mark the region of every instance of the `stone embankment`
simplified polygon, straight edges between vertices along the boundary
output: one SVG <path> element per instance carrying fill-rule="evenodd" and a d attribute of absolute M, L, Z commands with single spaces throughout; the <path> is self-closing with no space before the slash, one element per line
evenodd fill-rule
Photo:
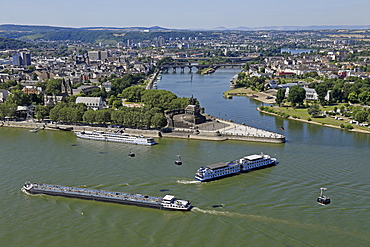
<path fill-rule="evenodd" d="M 224 119 L 218 118 L 207 114 L 203 114 L 207 120 L 205 123 L 199 124 L 191 124 L 192 127 L 188 128 L 171 127 L 169 132 L 162 133 L 162 136 L 166 137 L 183 138 L 194 139 L 211 140 L 215 140 L 219 141 L 224 140 L 229 140 L 252 141 L 257 142 L 280 143 L 285 143 L 285 136 L 274 132 L 231 122 Z M 180 121 L 182 115 L 185 115 L 180 113 L 175 116 L 172 116 L 171 119 L 177 119 L 176 122 Z"/>
<path fill-rule="evenodd" d="M 67 125 L 59 124 L 43 123 L 24 121 L 5 121 L 0 123 L 0 127 L 13 127 L 33 129 L 37 128 L 39 129 L 52 130 L 56 130 L 79 131 L 94 131 L 92 130 L 110 132 L 114 133 L 114 132 L 118 131 L 118 128 L 100 127 L 89 126 L 81 125 Z M 148 137 L 162 137 L 160 130 L 145 130 L 137 129 L 123 128 L 124 132 L 131 135 L 142 135 Z"/>
<path fill-rule="evenodd" d="M 125 128 L 121 129 L 126 133 L 132 135 L 142 135 L 148 137 L 165 137 L 216 141 L 233 140 L 274 143 L 285 143 L 285 136 L 277 133 L 257 128 L 231 122 L 226 120 L 207 115 L 207 123 L 197 125 L 191 128 L 172 128 L 168 131 L 148 130 Z M 105 127 L 99 127 L 80 125 L 68 125 L 45 123 L 22 121 L 6 121 L 4 122 L 0 122 L 0 126 L 9 127 L 16 127 L 34 129 L 36 128 L 50 130 L 61 130 L 82 131 L 91 130 L 110 132 L 115 133 L 119 128 Z"/>

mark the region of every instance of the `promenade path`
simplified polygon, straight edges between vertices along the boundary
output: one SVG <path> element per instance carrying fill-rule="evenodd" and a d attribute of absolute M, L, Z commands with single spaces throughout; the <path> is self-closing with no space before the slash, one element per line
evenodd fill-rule
<path fill-rule="evenodd" d="M 224 137 L 224 139 L 231 139 L 268 142 L 285 142 L 285 136 L 281 134 L 266 130 L 245 125 L 232 122 L 205 114 L 207 120 L 205 123 L 199 124 L 192 124 L 190 128 L 180 128 L 176 127 L 172 129 L 175 132 L 192 132 L 193 135 L 197 135 L 200 137 L 215 136 L 219 135 Z M 183 114 L 179 114 L 174 116 L 175 122 L 181 122 L 184 115 Z"/>

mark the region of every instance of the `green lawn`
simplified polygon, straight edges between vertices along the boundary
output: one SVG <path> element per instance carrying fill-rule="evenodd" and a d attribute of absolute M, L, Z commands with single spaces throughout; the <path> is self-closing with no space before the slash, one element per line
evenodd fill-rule
<path fill-rule="evenodd" d="M 350 123 L 348 123 L 351 119 L 341 116 L 340 117 L 344 119 L 342 120 L 338 120 L 334 119 L 334 116 L 318 117 L 314 118 L 307 113 L 307 108 L 303 107 L 294 109 L 293 107 L 287 106 L 277 107 L 279 106 L 275 106 L 273 107 L 276 113 L 277 112 L 282 112 L 287 114 L 290 115 L 290 118 L 301 120 L 299 119 L 306 120 L 311 119 L 311 122 L 320 124 L 324 126 L 327 125 L 331 125 L 335 126 L 340 127 L 341 124 L 347 125 Z M 335 107 L 340 108 L 340 107 L 345 104 L 340 104 L 336 105 L 324 106 L 325 107 L 320 106 L 321 111 L 333 111 Z M 355 128 L 353 129 L 366 131 L 370 133 L 370 128 L 368 127 L 359 126 L 355 124 L 350 124 Z M 268 106 L 269 109 L 272 106 Z"/>

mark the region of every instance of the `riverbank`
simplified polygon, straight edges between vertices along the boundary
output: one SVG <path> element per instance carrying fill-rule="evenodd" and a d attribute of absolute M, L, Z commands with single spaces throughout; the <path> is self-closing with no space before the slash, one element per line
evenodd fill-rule
<path fill-rule="evenodd" d="M 370 129 L 368 130 L 364 129 L 360 129 L 359 126 L 353 126 L 353 129 L 345 129 L 341 127 L 340 126 L 341 123 L 338 123 L 338 125 L 335 124 L 325 123 L 317 121 L 317 119 L 313 118 L 311 118 L 311 120 L 309 120 L 290 116 L 285 119 L 288 119 L 298 121 L 311 124 L 320 125 L 320 126 L 334 128 L 348 131 L 353 132 L 363 133 L 370 134 Z M 262 110 L 261 111 L 258 107 L 257 109 L 258 111 L 266 114 L 278 117 L 283 117 L 279 115 L 278 114 Z"/>
<path fill-rule="evenodd" d="M 254 91 L 249 88 L 239 88 L 235 89 L 229 90 L 224 93 L 224 97 L 241 96 L 249 97 L 254 99 L 263 103 L 270 104 L 273 109 L 280 112 L 290 116 L 287 119 L 318 125 L 323 126 L 345 130 L 353 132 L 364 133 L 370 134 L 370 127 L 361 126 L 354 124 L 350 123 L 351 119 L 341 116 L 340 120 L 333 117 L 327 116 L 329 117 L 315 118 L 311 117 L 307 112 L 306 108 L 304 113 L 300 112 L 299 113 L 300 109 L 296 109 L 289 107 L 282 107 L 272 106 L 272 105 L 276 104 L 275 100 L 277 91 L 276 89 L 272 89 L 261 92 Z M 266 111 L 262 111 L 258 108 L 256 109 L 259 111 L 274 116 L 283 117 L 278 114 Z M 353 127 L 353 129 L 345 128 L 340 126 L 344 124 Z M 327 112 L 331 109 L 326 109 Z"/>
<path fill-rule="evenodd" d="M 285 143 L 285 136 L 280 134 L 265 130 L 231 122 L 224 119 L 214 117 L 206 114 L 208 122 L 197 125 L 193 128 L 176 128 L 166 129 L 166 131 L 156 130 L 141 129 L 123 128 L 124 132 L 131 135 L 143 135 L 143 136 L 156 138 L 163 137 L 200 140 L 217 141 L 233 140 L 272 143 Z M 8 121 L 0 123 L 0 126 L 5 127 L 13 127 L 44 130 L 83 131 L 101 131 L 115 133 L 119 128 L 109 127 L 99 127 L 83 125 L 70 125 L 43 123 L 24 121 Z"/>
<path fill-rule="evenodd" d="M 276 95 L 277 91 L 276 89 L 270 89 L 263 92 L 258 92 L 253 90 L 249 88 L 235 88 L 237 89 L 232 89 L 225 92 L 224 93 L 224 97 L 227 98 L 231 98 L 234 96 L 244 96 L 249 97 L 261 102 L 268 104 L 275 104 Z"/>

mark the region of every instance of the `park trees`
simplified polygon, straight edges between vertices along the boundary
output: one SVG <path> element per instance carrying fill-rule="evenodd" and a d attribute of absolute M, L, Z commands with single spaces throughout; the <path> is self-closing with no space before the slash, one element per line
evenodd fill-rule
<path fill-rule="evenodd" d="M 164 65 L 169 63 L 173 63 L 174 61 L 175 60 L 171 57 L 167 57 L 169 56 L 165 57 L 164 57 L 158 61 L 157 66 L 158 67 L 160 67 Z"/>
<path fill-rule="evenodd" d="M 143 73 L 140 73 L 136 74 L 125 74 L 123 77 L 119 78 L 114 78 L 111 80 L 112 90 L 111 92 L 108 93 L 118 96 L 117 95 L 122 93 L 124 89 L 133 85 L 137 85 L 143 82 L 145 78 L 145 74 Z"/>
<path fill-rule="evenodd" d="M 10 117 L 15 117 L 16 115 L 16 113 L 17 105 L 13 103 L 8 102 L 4 102 L 6 103 L 0 104 L 0 116 L 1 118 Z"/>
<path fill-rule="evenodd" d="M 343 98 L 343 94 L 342 89 L 340 86 L 334 86 L 334 88 L 332 90 L 330 96 L 331 94 L 331 101 L 338 102 L 336 103 L 342 102 Z"/>
<path fill-rule="evenodd" d="M 111 121 L 111 117 L 110 110 L 108 109 L 101 109 L 103 110 L 99 110 L 95 111 L 95 122 L 98 122 L 100 124 L 104 124 L 110 121 Z"/>
<path fill-rule="evenodd" d="M 358 98 L 359 102 L 361 102 L 363 104 L 368 104 L 370 101 L 370 92 L 366 90 L 367 91 L 361 91 L 363 92 L 359 93 Z"/>
<path fill-rule="evenodd" d="M 318 98 L 321 104 L 323 105 L 324 101 L 325 103 L 325 98 L 327 94 L 328 90 L 328 86 L 324 83 L 320 83 L 316 85 L 315 90 L 318 96 Z"/>
<path fill-rule="evenodd" d="M 87 110 L 85 113 L 84 111 L 83 117 L 83 121 L 91 124 L 95 122 L 95 111 L 92 109 Z"/>
<path fill-rule="evenodd" d="M 308 109 L 307 111 L 309 115 L 310 114 L 313 117 L 317 117 L 321 112 L 319 105 L 315 103 L 316 104 L 311 105 Z"/>
<path fill-rule="evenodd" d="M 280 88 L 279 88 L 276 95 L 276 100 L 275 98 L 276 103 L 280 106 L 284 99 L 285 99 L 285 95 L 286 89 Z"/>
<path fill-rule="evenodd" d="M 61 93 L 61 91 L 62 79 L 51 79 L 46 82 L 46 86 L 45 90 L 48 95 L 57 95 Z"/>
<path fill-rule="evenodd" d="M 67 103 L 61 102 L 56 104 L 54 108 L 50 110 L 49 114 L 51 119 L 54 121 L 59 121 L 64 122 L 75 123 L 81 121 L 84 113 L 84 109 L 87 109 L 85 108 L 81 104 L 71 103 Z"/>
<path fill-rule="evenodd" d="M 163 90 L 146 90 L 142 97 L 142 102 L 147 106 L 150 108 L 154 107 L 158 107 L 162 109 L 162 111 L 169 109 L 173 100 L 177 98 L 177 96 L 173 93 L 169 91 Z"/>
<path fill-rule="evenodd" d="M 304 100 L 306 96 L 306 92 L 305 89 L 296 85 L 290 88 L 288 97 L 288 101 L 291 102 L 291 103 L 294 108 L 297 104 L 302 105 Z"/>
<path fill-rule="evenodd" d="M 7 97 L 6 101 L 10 103 L 16 104 L 18 106 L 30 105 L 32 103 L 30 98 L 28 94 L 26 94 L 22 91 L 17 89 L 13 89 L 15 90 L 12 90 L 10 95 Z"/>
<path fill-rule="evenodd" d="M 132 102 L 141 102 L 142 95 L 144 94 L 146 88 L 137 86 L 132 86 L 127 88 L 122 91 L 122 97 L 126 99 L 127 101 Z"/>
<path fill-rule="evenodd" d="M 40 105 L 36 105 L 35 109 L 35 113 L 36 117 L 38 120 L 42 120 L 49 115 L 50 108 L 46 106 Z"/>
<path fill-rule="evenodd" d="M 360 110 L 362 111 L 357 111 L 354 115 L 354 119 L 359 122 L 362 123 L 362 122 L 366 122 L 368 120 L 369 112 L 366 110 Z"/>

